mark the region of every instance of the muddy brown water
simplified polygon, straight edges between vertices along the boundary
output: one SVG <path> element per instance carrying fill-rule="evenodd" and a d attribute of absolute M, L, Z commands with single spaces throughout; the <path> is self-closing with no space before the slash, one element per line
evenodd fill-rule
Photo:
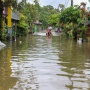
<path fill-rule="evenodd" d="M 68 39 L 62 34 L 59 35 L 55 33 L 54 32 L 52 37 L 46 37 L 44 32 L 38 32 L 33 35 L 29 35 L 26 37 L 18 37 L 16 41 L 4 42 L 6 45 L 7 46 L 1 49 L 0 47 L 0 90 L 90 90 L 90 42 L 85 42 L 83 43 L 77 42 L 71 39 Z"/>

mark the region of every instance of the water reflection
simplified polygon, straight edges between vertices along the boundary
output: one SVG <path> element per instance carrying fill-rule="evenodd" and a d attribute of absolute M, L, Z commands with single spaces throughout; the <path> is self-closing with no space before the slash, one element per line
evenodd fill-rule
<path fill-rule="evenodd" d="M 25 38 L 26 37 L 21 37 L 17 38 L 17 41 L 6 42 L 6 47 L 1 50 L 0 53 L 0 62 L 1 60 L 0 67 L 0 77 L 1 75 L 0 82 L 0 90 L 89 90 L 90 88 L 90 54 L 90 42 L 87 43 L 87 42 L 80 44 L 73 40 L 68 39 L 64 36 L 60 34 L 60 36 L 54 33 L 52 37 L 46 37 L 45 34 L 46 33 L 40 32 L 40 34 L 38 33 L 33 34 L 35 35 L 29 35 Z"/>
<path fill-rule="evenodd" d="M 77 90 L 81 90 L 79 89 L 83 90 L 86 89 L 84 90 L 90 89 L 88 81 L 89 77 L 88 79 L 87 76 L 85 73 L 86 69 L 86 65 L 85 65 L 87 61 L 86 62 L 85 55 L 86 57 L 85 50 L 87 51 L 86 47 L 87 43 L 83 43 L 79 45 L 77 45 L 79 44 L 73 41 L 68 41 L 69 44 L 66 44 L 66 47 L 64 43 L 64 45 L 63 54 L 61 55 L 62 54 L 58 55 L 62 58 L 61 61 L 63 62 L 59 63 L 60 67 L 61 65 L 65 67 L 66 68 L 63 68 L 60 70 L 67 73 L 63 73 L 58 76 L 64 76 L 69 78 L 70 84 L 65 86 L 67 87 L 71 90 L 73 89 Z M 60 49 L 63 47 L 62 45 Z"/>
<path fill-rule="evenodd" d="M 10 58 L 11 60 L 11 50 L 12 52 L 11 48 L 5 48 L 1 50 L 0 53 L 0 90 L 9 90 L 9 88 L 13 86 L 13 84 L 14 86 L 16 82 L 16 78 L 10 76 L 12 72 L 11 71 L 10 64 L 11 66 Z"/>

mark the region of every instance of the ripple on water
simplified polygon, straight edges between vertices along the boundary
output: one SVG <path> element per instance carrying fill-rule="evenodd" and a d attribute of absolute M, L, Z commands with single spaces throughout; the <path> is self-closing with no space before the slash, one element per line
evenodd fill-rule
<path fill-rule="evenodd" d="M 16 56 L 12 56 L 11 63 L 11 67 L 10 67 L 12 71 L 11 77 L 16 77 L 17 79 L 17 81 L 11 90 L 89 90 L 90 77 L 89 68 L 89 62 L 90 60 L 88 58 L 88 63 L 84 63 L 86 62 L 84 57 L 86 52 L 82 52 L 85 51 L 83 47 L 82 48 L 78 48 L 75 43 L 73 44 L 72 40 L 68 41 L 71 43 L 67 43 L 67 39 L 63 40 L 63 37 L 61 41 L 60 37 L 56 37 L 52 36 L 51 38 L 43 37 L 44 35 L 41 36 L 42 33 L 38 33 L 29 41 L 30 38 L 24 42 L 23 46 L 24 48 L 21 47 L 21 49 L 16 51 L 14 55 Z M 28 46 L 26 42 L 30 43 L 28 44 Z"/>

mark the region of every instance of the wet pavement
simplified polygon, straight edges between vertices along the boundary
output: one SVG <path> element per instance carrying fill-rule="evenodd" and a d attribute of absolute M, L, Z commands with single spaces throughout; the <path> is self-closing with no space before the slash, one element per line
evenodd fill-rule
<path fill-rule="evenodd" d="M 49 37 L 46 37 L 45 32 L 38 32 L 33 35 L 29 35 L 26 37 L 21 37 L 17 38 L 16 43 L 15 41 L 5 42 L 4 42 L 6 45 L 7 46 L 1 49 L 0 50 L 0 62 L 1 60 L 0 67 L 0 90 L 90 90 L 90 42 L 79 43 L 71 39 L 67 39 L 64 35 L 60 33 L 60 34 L 53 32 L 53 36 Z"/>

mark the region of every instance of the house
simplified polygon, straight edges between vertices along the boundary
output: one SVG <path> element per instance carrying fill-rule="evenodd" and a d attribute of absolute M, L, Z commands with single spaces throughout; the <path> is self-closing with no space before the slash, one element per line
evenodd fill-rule
<path fill-rule="evenodd" d="M 37 29 L 38 30 L 40 30 L 42 26 L 41 27 L 42 23 L 37 20 L 33 22 L 33 23 Z"/>
<path fill-rule="evenodd" d="M 13 36 L 16 37 L 17 23 L 20 19 L 19 14 L 17 11 L 13 11 L 12 6 L 8 6 L 4 7 L 4 14 L 5 24 L 7 37 L 8 37 L 11 41 Z"/>

